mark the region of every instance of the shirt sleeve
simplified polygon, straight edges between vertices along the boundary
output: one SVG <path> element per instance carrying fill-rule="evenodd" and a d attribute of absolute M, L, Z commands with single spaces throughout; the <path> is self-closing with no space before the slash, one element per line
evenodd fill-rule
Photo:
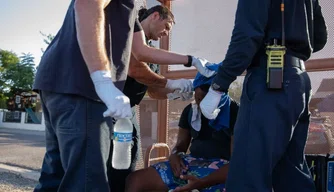
<path fill-rule="evenodd" d="M 226 92 L 231 84 L 236 78 L 244 72 L 251 63 L 253 57 L 263 43 L 263 39 L 265 35 L 265 28 L 267 24 L 270 5 L 271 1 L 269 0 L 239 0 L 235 17 L 235 25 L 233 30 L 231 39 L 229 47 L 222 65 L 220 66 L 217 74 L 213 81 L 214 88 L 221 91 Z"/>
<path fill-rule="evenodd" d="M 190 104 L 186 107 L 185 107 L 181 115 L 179 122 L 179 124 L 178 124 L 180 128 L 186 129 L 190 130 L 191 129 L 191 125 L 189 123 L 189 115 L 191 107 L 191 104 Z"/>
<path fill-rule="evenodd" d="M 135 22 L 134 29 L 134 33 L 137 32 L 142 31 L 143 30 L 141 25 L 137 17 Z"/>

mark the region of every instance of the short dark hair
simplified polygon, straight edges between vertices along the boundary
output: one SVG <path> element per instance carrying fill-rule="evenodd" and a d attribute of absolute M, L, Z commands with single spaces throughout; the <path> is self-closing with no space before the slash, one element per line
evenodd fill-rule
<path fill-rule="evenodd" d="M 161 5 L 156 5 L 156 6 L 149 8 L 151 9 L 142 8 L 140 9 L 138 14 L 140 22 L 147 18 L 150 15 L 155 12 L 158 12 L 161 18 L 164 19 L 171 18 L 174 24 L 175 24 L 174 16 L 170 10 L 166 7 Z"/>

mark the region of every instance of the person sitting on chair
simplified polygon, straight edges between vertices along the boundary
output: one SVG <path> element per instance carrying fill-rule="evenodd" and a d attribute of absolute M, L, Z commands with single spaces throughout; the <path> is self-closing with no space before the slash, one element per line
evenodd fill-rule
<path fill-rule="evenodd" d="M 126 192 L 157 191 L 165 191 L 172 190 L 176 192 L 185 191 L 190 191 L 196 189 L 202 191 L 223 191 L 224 185 L 227 175 L 232 146 L 233 136 L 233 129 L 237 116 L 239 104 L 226 95 L 221 98 L 221 105 L 219 113 L 216 119 L 210 120 L 204 117 L 201 113 L 199 106 L 200 103 L 207 93 L 212 81 L 213 77 L 207 78 L 198 73 L 193 83 L 195 92 L 195 101 L 185 107 L 179 121 L 179 131 L 176 145 L 172 151 L 168 161 L 155 164 L 150 167 L 136 171 L 130 174 L 127 179 Z M 216 71 L 218 65 L 207 66 Z M 189 147 L 190 154 L 186 154 Z"/>

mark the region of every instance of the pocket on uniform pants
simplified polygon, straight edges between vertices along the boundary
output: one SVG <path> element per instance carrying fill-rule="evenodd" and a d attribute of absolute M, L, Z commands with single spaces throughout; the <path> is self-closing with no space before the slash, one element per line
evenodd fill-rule
<path fill-rule="evenodd" d="M 59 133 L 68 134 L 74 134 L 78 133 L 83 132 L 82 125 L 86 124 L 84 123 L 80 123 L 77 121 L 86 121 L 86 120 L 83 116 L 79 116 L 80 111 L 75 109 L 67 109 L 67 110 L 59 112 L 58 114 L 57 121 L 58 125 L 57 128 Z"/>
<path fill-rule="evenodd" d="M 248 71 L 244 81 L 242 94 L 248 101 L 252 101 L 259 97 L 259 95 L 265 91 L 266 87 L 266 74 L 264 73 L 260 73 L 260 71 L 250 71 L 249 73 Z"/>
<path fill-rule="evenodd" d="M 55 129 L 60 133 L 67 134 L 71 134 L 83 132 L 82 126 L 86 124 L 78 121 L 86 121 L 86 104 L 84 101 L 84 99 L 77 96 L 64 94 L 54 94 L 50 100 L 48 104 L 48 108 L 51 112 L 51 122 Z"/>

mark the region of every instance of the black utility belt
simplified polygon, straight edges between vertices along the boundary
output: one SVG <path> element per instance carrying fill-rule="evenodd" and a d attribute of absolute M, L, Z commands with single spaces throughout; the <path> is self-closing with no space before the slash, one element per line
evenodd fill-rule
<path fill-rule="evenodd" d="M 267 88 L 273 90 L 279 90 L 283 88 L 283 74 L 284 68 L 291 68 L 295 67 L 301 69 L 303 72 L 305 69 L 304 62 L 300 59 L 297 57 L 285 54 L 284 56 L 280 55 L 278 55 L 278 57 L 274 56 L 270 57 L 265 55 L 258 56 L 258 57 L 254 59 L 250 67 L 259 67 L 266 68 L 267 72 L 267 81 L 266 79 Z"/>
<path fill-rule="evenodd" d="M 300 59 L 297 57 L 292 56 L 288 55 L 285 55 L 284 61 L 285 59 L 284 65 L 285 67 L 289 67 L 289 66 L 298 68 L 304 70 L 305 68 L 304 61 Z"/>
<path fill-rule="evenodd" d="M 286 54 L 284 57 L 284 67 L 295 67 L 300 69 L 305 70 L 305 68 L 304 61 L 297 57 L 289 55 Z M 267 67 L 267 57 L 268 56 L 264 55 L 253 59 L 252 64 L 251 63 L 250 67 Z"/>

